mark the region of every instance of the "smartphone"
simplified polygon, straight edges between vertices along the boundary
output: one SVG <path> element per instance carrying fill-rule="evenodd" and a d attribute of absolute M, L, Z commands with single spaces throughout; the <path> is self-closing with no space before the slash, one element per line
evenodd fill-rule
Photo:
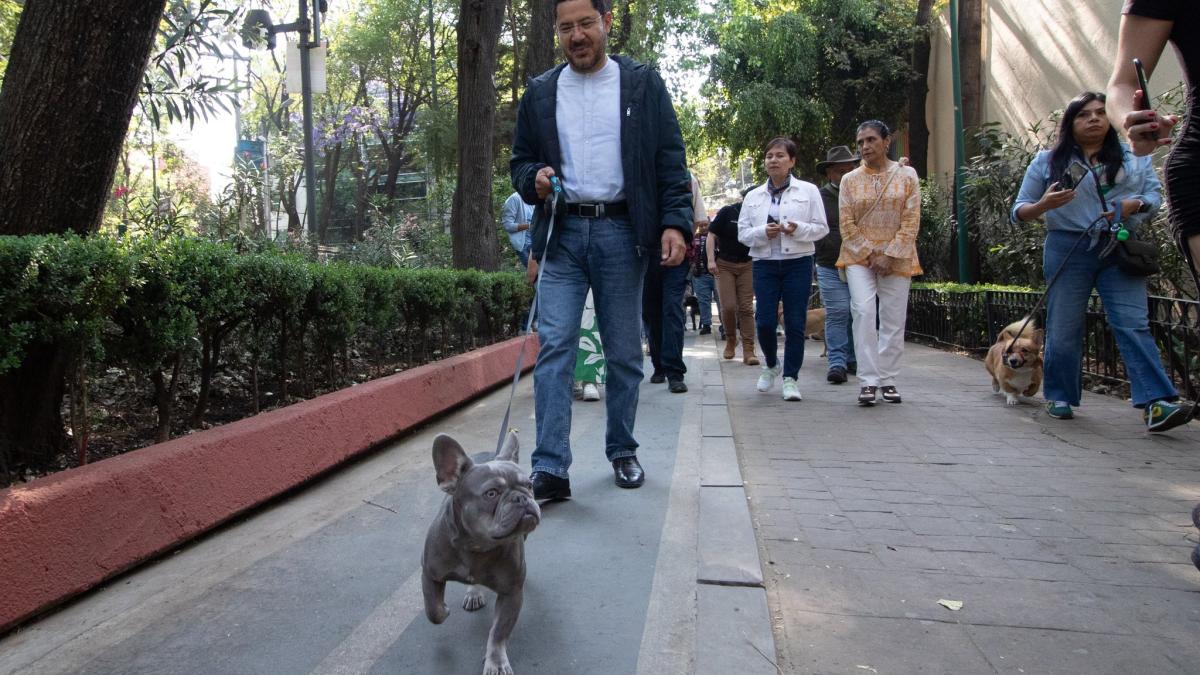
<path fill-rule="evenodd" d="M 1071 162 L 1067 167 L 1058 181 L 1060 190 L 1071 190 L 1075 189 L 1082 183 L 1088 172 L 1087 168 L 1076 162 Z"/>
<path fill-rule="evenodd" d="M 1143 93 L 1142 104 L 1141 110 L 1148 110 L 1152 108 L 1148 87 L 1148 83 L 1142 62 L 1138 57 L 1132 60 L 1136 73 L 1140 88 Z"/>

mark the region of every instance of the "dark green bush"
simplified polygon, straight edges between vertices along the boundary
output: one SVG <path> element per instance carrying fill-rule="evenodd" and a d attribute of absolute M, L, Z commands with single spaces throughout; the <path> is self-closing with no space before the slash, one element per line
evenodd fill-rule
<path fill-rule="evenodd" d="M 390 372 L 515 335 L 532 295 L 521 274 L 437 269 L 377 268 L 339 263 L 323 265 L 270 246 L 244 247 L 194 238 L 118 240 L 96 235 L 86 239 L 70 236 L 0 237 L 0 374 L 20 366 L 31 343 L 49 343 L 68 349 L 75 367 L 103 373 L 113 366 L 140 374 L 153 384 L 153 404 L 158 413 L 160 439 L 178 427 L 173 410 L 180 399 L 194 402 L 189 421 L 194 427 L 202 424 L 213 379 L 220 371 L 238 370 L 237 381 L 250 380 L 243 393 L 258 410 L 260 370 L 272 379 L 272 404 L 289 401 L 289 385 L 299 371 L 305 394 L 327 391 L 366 378 L 361 367 L 351 374 L 351 359 L 375 373 Z"/>

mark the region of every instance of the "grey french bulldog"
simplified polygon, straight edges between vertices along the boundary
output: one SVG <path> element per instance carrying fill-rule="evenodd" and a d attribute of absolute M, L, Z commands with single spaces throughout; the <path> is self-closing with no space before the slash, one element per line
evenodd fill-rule
<path fill-rule="evenodd" d="M 444 600 L 446 581 L 455 581 L 470 585 L 463 603 L 464 610 L 474 611 L 484 607 L 486 600 L 481 587 L 486 587 L 497 593 L 495 614 L 488 638 L 483 675 L 513 675 L 506 651 L 507 642 L 521 610 L 526 566 L 524 552 L 525 537 L 540 523 L 540 510 L 535 501 L 527 474 L 518 465 L 518 445 L 516 433 L 510 431 L 501 449 L 491 461 L 475 463 L 458 443 L 447 435 L 439 434 L 433 443 L 433 460 L 439 487 L 448 494 L 437 516 L 429 528 L 422 557 L 422 586 L 427 617 L 433 624 L 442 624 L 449 612 Z"/>

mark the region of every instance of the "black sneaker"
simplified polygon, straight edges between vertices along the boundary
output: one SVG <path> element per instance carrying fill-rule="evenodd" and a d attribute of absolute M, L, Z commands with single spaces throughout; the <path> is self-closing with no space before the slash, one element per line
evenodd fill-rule
<path fill-rule="evenodd" d="M 682 378 L 673 378 L 669 380 L 669 391 L 672 393 L 685 393 L 689 390 Z"/>
<path fill-rule="evenodd" d="M 530 475 L 535 501 L 556 501 L 565 500 L 571 498 L 571 492 L 569 479 L 564 479 L 543 471 L 535 471 Z"/>
<path fill-rule="evenodd" d="M 852 362 L 847 365 L 847 371 L 849 374 L 856 375 L 857 373 L 857 362 Z"/>
<path fill-rule="evenodd" d="M 710 325 L 705 325 L 700 328 L 698 335 L 710 335 L 712 332 Z"/>
<path fill-rule="evenodd" d="M 827 377 L 827 381 L 832 384 L 841 384 L 847 382 L 847 376 L 846 369 L 841 366 L 833 366 L 828 370 Z"/>
<path fill-rule="evenodd" d="M 722 325 L 718 328 L 720 340 L 721 339 L 723 340 L 727 339 L 726 331 L 723 325 Z"/>
<path fill-rule="evenodd" d="M 654 371 L 649 380 L 652 383 L 657 384 L 662 383 L 666 381 L 666 375 L 661 371 Z"/>

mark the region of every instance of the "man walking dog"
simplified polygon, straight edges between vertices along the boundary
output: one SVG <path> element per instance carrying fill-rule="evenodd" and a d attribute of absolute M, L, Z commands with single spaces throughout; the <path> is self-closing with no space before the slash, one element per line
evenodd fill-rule
<path fill-rule="evenodd" d="M 606 45 L 613 18 L 608 0 L 555 0 L 555 28 L 566 62 L 530 81 L 519 106 L 510 167 L 513 186 L 527 203 L 535 203 L 532 254 L 536 260 L 546 253 L 539 296 L 539 352 L 535 367 L 536 448 L 532 454 L 532 484 L 538 501 L 570 498 L 572 373 L 584 300 L 591 287 L 608 365 L 605 453 L 612 464 L 618 487 L 637 488 L 645 482 L 633 433 L 642 376 L 641 323 L 642 285 L 647 264 L 676 267 L 684 258 L 693 220 L 682 134 L 662 78 L 651 68 L 626 58 L 606 55 Z M 562 181 L 553 230 L 545 201 L 552 193 L 551 177 Z"/>

